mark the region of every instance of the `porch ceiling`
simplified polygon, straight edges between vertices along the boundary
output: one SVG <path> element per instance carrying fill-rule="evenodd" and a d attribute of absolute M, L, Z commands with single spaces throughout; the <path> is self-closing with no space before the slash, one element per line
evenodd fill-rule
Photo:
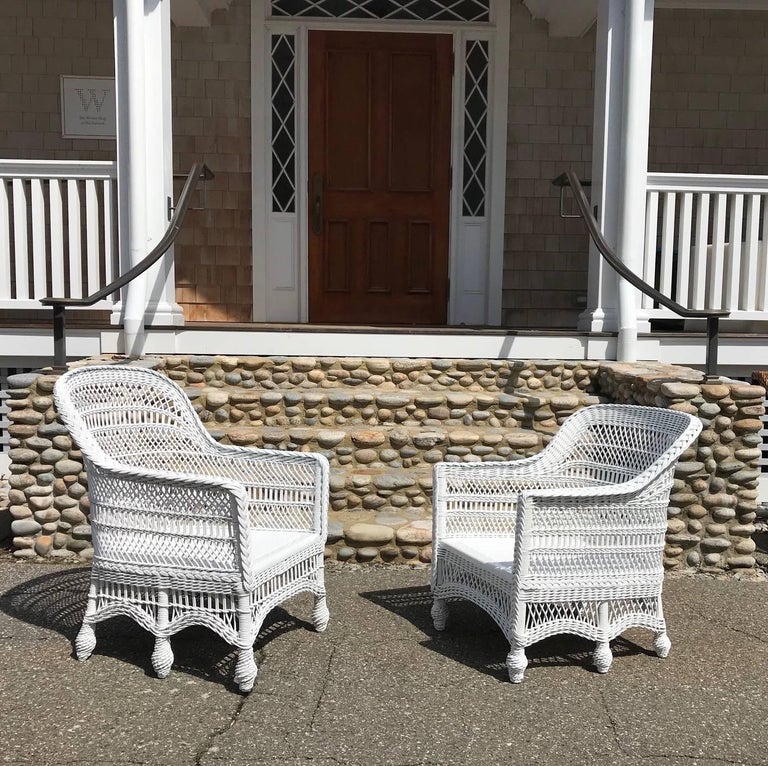
<path fill-rule="evenodd" d="M 171 21 L 178 27 L 208 27 L 211 23 L 211 15 L 214 10 L 228 8 L 232 0 L 171 0 Z"/>
<path fill-rule="evenodd" d="M 546 20 L 549 25 L 549 33 L 551 37 L 579 37 L 586 33 L 595 22 L 597 14 L 597 0 L 571 0 L 567 4 L 558 0 L 523 0 L 533 18 L 540 18 Z"/>
<path fill-rule="evenodd" d="M 545 19 L 549 25 L 549 33 L 551 37 L 579 37 L 587 33 L 596 20 L 598 0 L 571 0 L 567 4 L 560 0 L 523 0 L 533 18 Z M 764 0 L 655 0 L 655 7 L 669 9 L 730 10 L 730 11 L 749 10 L 768 10 L 768 3 Z"/>

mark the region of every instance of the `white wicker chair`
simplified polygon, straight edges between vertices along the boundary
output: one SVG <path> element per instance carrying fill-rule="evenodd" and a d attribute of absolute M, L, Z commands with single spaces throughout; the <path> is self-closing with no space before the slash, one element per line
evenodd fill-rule
<path fill-rule="evenodd" d="M 58 411 L 82 451 L 87 471 L 94 552 L 90 591 L 84 621 L 75 643 L 77 659 L 88 659 L 96 644 L 93 624 L 118 614 L 132 618 L 156 637 L 152 663 L 159 678 L 169 674 L 173 659 L 169 636 L 190 625 L 205 625 L 239 650 L 234 680 L 243 692 L 252 689 L 257 673 L 252 646 L 270 609 L 300 591 L 310 591 L 315 597 L 313 620 L 316 630 L 325 630 L 328 620 L 323 573 L 323 552 L 327 526 L 328 462 L 322 455 L 222 446 L 209 435 L 184 392 L 163 374 L 143 368 L 123 366 L 92 366 L 70 370 L 57 381 L 54 394 Z"/>
<path fill-rule="evenodd" d="M 676 458 L 699 436 L 701 421 L 685 413 L 665 409 L 627 405 L 595 405 L 570 415 L 546 448 L 537 455 L 519 461 L 469 464 L 441 463 L 434 467 L 432 614 L 435 628 L 443 631 L 448 616 L 447 599 L 461 597 L 476 603 L 495 620 L 512 646 L 506 661 L 511 682 L 521 683 L 527 663 L 525 647 L 553 634 L 570 633 L 598 642 L 593 658 L 598 672 L 607 672 L 612 662 L 609 641 L 631 626 L 643 627 L 655 632 L 654 648 L 659 657 L 666 657 L 671 647 L 662 611 L 663 553 L 667 523 L 667 509 Z"/>

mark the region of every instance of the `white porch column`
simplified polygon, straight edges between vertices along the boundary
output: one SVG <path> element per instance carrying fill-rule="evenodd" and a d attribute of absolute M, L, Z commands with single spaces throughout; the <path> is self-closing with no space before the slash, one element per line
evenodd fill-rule
<path fill-rule="evenodd" d="M 146 88 L 145 93 L 146 155 L 146 179 L 145 196 L 147 207 L 147 253 L 157 244 L 167 229 L 170 220 L 168 202 L 174 200 L 173 179 L 173 167 L 171 61 L 171 0 L 144 0 L 144 48 Z M 147 273 L 146 286 L 147 307 L 144 320 L 146 325 L 184 325 L 183 311 L 176 301 L 174 256 L 172 247 Z M 185 173 L 189 168 L 181 168 Z"/>
<path fill-rule="evenodd" d="M 145 257 L 167 229 L 167 197 L 172 195 L 171 157 L 170 32 L 169 0 L 113 0 L 116 61 L 118 194 L 121 272 L 125 272 Z M 113 312 L 112 321 L 123 324 L 125 353 L 133 357 L 143 352 L 145 324 L 182 324 L 183 319 L 180 307 L 175 303 L 172 252 L 148 271 L 135 279 L 124 289 L 122 299 Z"/>
<path fill-rule="evenodd" d="M 600 0 L 598 13 L 596 64 L 592 202 L 598 209 L 598 220 L 610 244 L 615 247 L 619 257 L 636 273 L 641 273 L 644 241 L 644 218 L 648 155 L 652 48 L 653 38 L 653 0 Z M 649 329 L 647 319 L 638 313 L 638 293 L 633 287 L 618 278 L 591 245 L 589 275 L 588 308 L 580 318 L 580 328 L 596 331 L 619 331 L 617 358 L 629 362 L 634 355 L 639 319 L 642 329 Z"/>
<path fill-rule="evenodd" d="M 648 160 L 654 0 L 628 0 L 626 4 L 623 124 L 623 136 L 619 172 L 620 183 L 619 196 L 619 223 L 617 235 L 617 250 L 623 262 L 635 273 L 642 274 Z M 617 361 L 636 361 L 637 332 L 639 323 L 650 329 L 647 317 L 639 315 L 639 292 L 624 280 L 620 280 L 618 300 L 619 326 Z"/>
<path fill-rule="evenodd" d="M 599 224 L 608 242 L 615 247 L 617 238 L 617 208 L 615 202 L 618 196 L 618 173 L 609 170 L 618 168 L 622 126 L 622 88 L 624 55 L 623 36 L 619 31 L 623 25 L 623 3 L 600 0 L 597 19 L 594 94 L 592 185 L 588 192 Z M 579 329 L 592 332 L 616 331 L 618 326 L 616 275 L 605 262 L 590 238 L 587 309 L 579 316 Z"/>

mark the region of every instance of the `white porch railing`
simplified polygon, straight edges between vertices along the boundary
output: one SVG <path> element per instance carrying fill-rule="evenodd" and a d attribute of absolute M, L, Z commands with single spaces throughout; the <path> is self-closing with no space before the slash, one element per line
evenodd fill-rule
<path fill-rule="evenodd" d="M 726 309 L 731 312 L 730 319 L 768 320 L 768 176 L 754 176 L 649 173 L 648 178 L 643 279 L 663 293 L 690 309 Z M 640 304 L 651 318 L 667 318 L 675 316 L 664 307 L 656 307 L 651 299 L 643 295 Z"/>
<path fill-rule="evenodd" d="M 112 281 L 117 271 L 117 217 L 116 162 L 37 161 L 33 160 L 0 160 L 0 309 L 40 309 L 39 299 L 47 296 L 78 298 L 93 292 Z M 89 309 L 110 309 L 115 301 L 107 299 L 92 305 Z"/>

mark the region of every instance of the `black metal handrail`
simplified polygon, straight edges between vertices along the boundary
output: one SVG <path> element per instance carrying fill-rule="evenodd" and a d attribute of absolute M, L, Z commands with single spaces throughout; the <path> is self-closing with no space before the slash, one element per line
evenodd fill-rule
<path fill-rule="evenodd" d="M 174 243 L 180 230 L 198 182 L 212 179 L 215 174 L 203 163 L 195 163 L 188 173 L 168 227 L 162 238 L 144 259 L 104 287 L 84 298 L 59 298 L 47 297 L 40 299 L 41 305 L 53 307 L 54 365 L 63 368 L 66 364 L 66 332 L 65 307 L 90 306 L 116 292 L 152 266 Z"/>
<path fill-rule="evenodd" d="M 650 298 L 684 318 L 705 318 L 707 323 L 707 343 L 705 369 L 708 376 L 717 375 L 718 340 L 719 336 L 719 319 L 731 315 L 729 310 L 700 310 L 687 308 L 657 290 L 628 268 L 618 257 L 606 240 L 595 217 L 578 176 L 572 171 L 568 171 L 552 181 L 555 186 L 563 187 L 568 186 L 572 188 L 574 199 L 591 237 L 600 254 L 619 275 Z"/>

